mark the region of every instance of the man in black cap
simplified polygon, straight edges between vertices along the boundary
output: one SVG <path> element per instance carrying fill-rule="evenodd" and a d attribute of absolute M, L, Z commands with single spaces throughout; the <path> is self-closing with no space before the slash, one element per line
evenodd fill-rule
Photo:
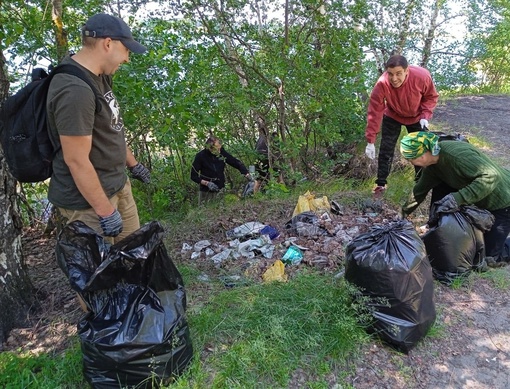
<path fill-rule="evenodd" d="M 146 48 L 134 40 L 129 26 L 120 18 L 105 14 L 96 14 L 90 18 L 82 28 L 82 47 L 73 57 L 67 57 L 61 62 L 77 66 L 86 74 L 97 88 L 99 109 L 96 109 L 96 95 L 86 82 L 70 74 L 60 73 L 55 75 L 49 88 L 47 106 L 49 129 L 53 145 L 58 150 L 53 161 L 53 174 L 50 181 L 48 196 L 49 201 L 57 207 L 60 214 L 67 223 L 79 219 L 105 237 L 111 237 L 115 243 L 140 227 L 137 209 L 125 169 L 129 169 L 132 177 L 146 183 L 150 182 L 150 171 L 137 161 L 127 146 L 124 134 L 125 130 L 118 103 L 111 88 L 113 75 L 122 64 L 128 62 L 130 52 L 144 53 Z"/>

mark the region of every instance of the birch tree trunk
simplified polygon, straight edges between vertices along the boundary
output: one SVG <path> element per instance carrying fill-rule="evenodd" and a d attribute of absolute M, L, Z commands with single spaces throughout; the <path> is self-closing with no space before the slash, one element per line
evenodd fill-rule
<path fill-rule="evenodd" d="M 62 16 L 63 9 L 62 8 L 62 0 L 52 0 L 52 19 L 55 31 L 55 39 L 57 50 L 58 62 L 60 62 L 63 58 L 69 54 L 68 47 L 67 33 L 64 28 Z"/>
<path fill-rule="evenodd" d="M 16 181 L 8 172 L 2 148 L 0 147 L 0 267 L 0 345 L 4 343 L 11 329 L 24 324 L 29 310 L 35 306 L 34 289 L 28 277 L 24 265 L 21 239 L 22 221 L 17 211 L 16 196 Z M 6 99 L 9 86 L 8 78 L 6 73 L 5 58 L 3 53 L 0 49 L 0 101 L 2 102 Z"/>

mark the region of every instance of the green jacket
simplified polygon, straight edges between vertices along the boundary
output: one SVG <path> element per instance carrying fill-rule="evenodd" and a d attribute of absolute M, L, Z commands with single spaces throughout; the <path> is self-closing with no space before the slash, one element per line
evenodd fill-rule
<path fill-rule="evenodd" d="M 478 149 L 469 143 L 460 141 L 443 141 L 439 144 L 441 148 L 438 162 L 423 169 L 421 177 L 414 186 L 412 196 L 404 208 L 404 212 L 408 214 L 415 210 L 420 203 L 424 201 L 429 191 L 439 184 L 444 183 L 458 191 L 452 193 L 458 205 L 472 205 L 491 211 L 505 208 L 510 206 L 510 171 L 499 166 Z"/>

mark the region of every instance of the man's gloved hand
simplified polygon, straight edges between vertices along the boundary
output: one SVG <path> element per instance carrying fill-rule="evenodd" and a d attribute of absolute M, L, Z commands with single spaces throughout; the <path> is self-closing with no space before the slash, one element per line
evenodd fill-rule
<path fill-rule="evenodd" d="M 422 130 L 428 131 L 428 124 L 429 124 L 427 119 L 421 119 L 419 123 L 420 123 Z"/>
<path fill-rule="evenodd" d="M 103 235 L 110 237 L 114 237 L 118 235 L 122 232 L 123 228 L 123 222 L 120 214 L 118 210 L 114 210 L 114 211 L 111 215 L 104 217 L 99 216 L 100 225 L 103 231 Z"/>
<path fill-rule="evenodd" d="M 218 192 L 219 191 L 219 187 L 214 183 L 211 181 L 210 180 L 207 184 L 207 188 L 208 187 L 210 191 L 214 192 Z"/>
<path fill-rule="evenodd" d="M 247 180 L 249 180 L 251 182 L 255 181 L 255 178 L 249 173 L 248 172 L 245 176 Z"/>
<path fill-rule="evenodd" d="M 150 172 L 143 164 L 139 163 L 135 164 L 137 165 L 128 168 L 130 172 L 132 177 L 141 181 L 144 183 L 149 183 L 151 178 Z"/>
<path fill-rule="evenodd" d="M 367 143 L 367 145 L 365 151 L 366 156 L 370 159 L 374 159 L 375 157 L 375 145 L 372 143 Z"/>

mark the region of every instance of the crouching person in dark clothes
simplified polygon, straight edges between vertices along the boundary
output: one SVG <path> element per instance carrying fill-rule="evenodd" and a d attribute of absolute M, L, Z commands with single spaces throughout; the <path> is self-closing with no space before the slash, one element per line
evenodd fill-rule
<path fill-rule="evenodd" d="M 414 132 L 402 138 L 400 148 L 402 155 L 416 167 L 423 167 L 421 176 L 414 186 L 411 198 L 403 209 L 404 216 L 410 214 L 424 201 L 429 191 L 440 185 L 450 187 L 453 191 L 434 203 L 443 211 L 453 211 L 462 205 L 473 205 L 490 212 L 495 216 L 495 221 L 491 229 L 484 234 L 487 264 L 492 267 L 503 266 L 507 264 L 502 255 L 505 241 L 510 232 L 510 171 L 498 165 L 470 143 L 454 141 L 444 141 L 440 143 L 437 135 L 427 132 Z"/>
<path fill-rule="evenodd" d="M 223 148 L 219 139 L 214 136 L 210 136 L 206 142 L 206 147 L 195 155 L 191 170 L 191 180 L 199 184 L 199 205 L 212 199 L 217 196 L 220 191 L 225 187 L 225 176 L 224 172 L 226 164 L 230 165 L 236 169 L 249 180 L 253 179 L 245 165 L 239 160 L 231 155 Z"/>

